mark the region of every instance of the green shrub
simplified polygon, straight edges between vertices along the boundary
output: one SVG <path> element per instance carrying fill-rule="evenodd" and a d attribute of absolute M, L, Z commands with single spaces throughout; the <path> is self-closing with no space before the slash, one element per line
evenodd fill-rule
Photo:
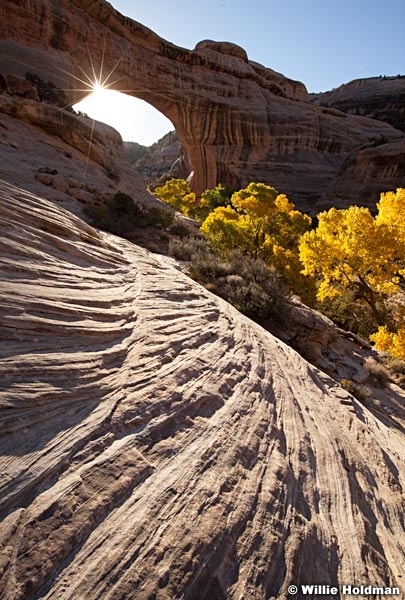
<path fill-rule="evenodd" d="M 122 192 L 117 192 L 113 197 L 109 199 L 105 205 L 101 205 L 90 207 L 86 207 L 86 212 L 89 215 L 94 226 L 114 234 L 134 241 L 136 237 L 133 231 L 138 228 L 154 227 L 160 229 L 169 227 L 173 221 L 174 216 L 173 212 L 163 208 L 157 207 L 153 207 L 150 209 L 145 209 L 135 202 L 129 195 Z"/>
<path fill-rule="evenodd" d="M 174 220 L 175 214 L 174 212 L 157 206 L 155 206 L 146 211 L 144 211 L 143 216 L 143 220 L 146 226 L 155 226 L 159 228 L 164 228 L 166 229 L 172 226 Z"/>
<path fill-rule="evenodd" d="M 142 211 L 139 205 L 135 203 L 133 199 L 127 194 L 122 192 L 117 192 L 107 203 L 108 207 L 113 214 L 120 216 L 133 217 L 137 215 L 141 214 Z"/>

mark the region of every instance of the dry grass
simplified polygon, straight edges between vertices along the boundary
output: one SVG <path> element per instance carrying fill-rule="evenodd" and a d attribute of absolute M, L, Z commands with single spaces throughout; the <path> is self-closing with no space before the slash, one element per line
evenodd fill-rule
<path fill-rule="evenodd" d="M 379 361 L 372 357 L 368 357 L 364 360 L 363 365 L 368 374 L 369 381 L 376 386 L 382 387 L 390 380 L 390 375 L 386 367 Z"/>
<path fill-rule="evenodd" d="M 369 401 L 372 393 L 370 388 L 365 385 L 357 383 L 350 379 L 341 379 L 341 386 L 353 396 L 362 403 L 365 404 Z"/>

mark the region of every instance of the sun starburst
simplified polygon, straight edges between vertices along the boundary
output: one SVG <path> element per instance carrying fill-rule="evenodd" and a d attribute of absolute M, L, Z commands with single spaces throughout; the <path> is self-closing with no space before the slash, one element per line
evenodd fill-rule
<path fill-rule="evenodd" d="M 66 70 L 60 66 L 55 67 L 55 74 L 60 80 L 64 80 L 64 86 L 57 87 L 65 95 L 66 105 L 59 107 L 65 109 L 74 109 L 73 113 L 77 115 L 77 119 L 91 119 L 88 143 L 88 148 L 84 173 L 85 179 L 92 148 L 95 125 L 95 119 L 105 122 L 103 116 L 107 112 L 111 113 L 117 96 L 121 93 L 137 96 L 149 91 L 151 89 L 138 87 L 132 89 L 128 85 L 128 76 L 122 68 L 123 55 L 119 57 L 115 64 L 106 60 L 107 37 L 110 31 L 106 30 L 101 55 L 87 45 L 85 45 L 86 52 L 83 58 L 82 64 L 75 61 L 70 70 Z M 166 97 L 170 94 L 170 90 L 158 91 L 154 89 L 154 94 Z M 91 104 L 82 105 L 83 100 Z M 90 117 L 88 107 L 92 108 Z M 22 66 L 26 67 L 24 62 Z"/>
<path fill-rule="evenodd" d="M 93 82 L 91 87 L 93 95 L 94 94 L 96 94 L 106 89 L 107 89 L 99 80 L 95 80 L 97 81 Z"/>

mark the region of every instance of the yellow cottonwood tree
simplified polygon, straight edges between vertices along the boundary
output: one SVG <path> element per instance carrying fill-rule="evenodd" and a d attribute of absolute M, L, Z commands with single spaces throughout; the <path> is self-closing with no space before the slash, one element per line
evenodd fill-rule
<path fill-rule="evenodd" d="M 381 193 L 380 200 L 377 204 L 378 213 L 376 217 L 376 223 L 379 225 L 385 225 L 396 238 L 398 242 L 405 242 L 405 221 L 404 217 L 405 201 L 405 188 L 399 188 L 394 192 Z"/>
<path fill-rule="evenodd" d="M 201 230 L 207 237 L 211 246 L 224 258 L 233 250 L 244 250 L 252 248 L 251 237 L 251 233 L 249 229 L 249 225 L 231 206 L 219 207 L 210 213 L 201 226 Z"/>
<path fill-rule="evenodd" d="M 397 257 L 397 246 L 387 227 L 378 225 L 368 209 L 363 207 L 352 206 L 347 209 L 341 210 L 333 208 L 318 215 L 319 223 L 317 229 L 306 233 L 302 236 L 299 247 L 300 258 L 304 266 L 304 274 L 321 277 L 317 298 L 322 300 L 344 294 L 349 290 L 354 290 L 370 307 L 377 324 L 382 324 L 382 318 L 377 308 L 377 298 L 379 294 L 395 293 L 398 289 L 398 274 L 400 267 Z"/>
<path fill-rule="evenodd" d="M 205 190 L 201 195 L 201 197 L 197 211 L 197 217 L 201 222 L 216 208 L 222 206 L 229 206 L 232 193 L 231 188 L 220 183 L 214 188 Z"/>
<path fill-rule="evenodd" d="M 193 213 L 197 206 L 197 201 L 195 193 L 191 191 L 188 183 L 182 179 L 170 179 L 162 186 L 158 187 L 154 190 L 154 194 L 161 200 L 172 206 L 176 210 L 181 212 L 184 214 L 193 218 Z"/>
<path fill-rule="evenodd" d="M 399 321 L 395 331 L 389 331 L 384 320 L 384 315 L 377 304 L 401 292 L 404 284 L 405 268 L 405 227 L 402 216 L 405 210 L 405 190 L 399 188 L 396 193 L 390 192 L 381 195 L 377 215 L 375 219 L 367 208 L 354 206 L 341 210 L 333 208 L 318 215 L 319 223 L 317 229 L 306 233 L 302 236 L 299 246 L 300 258 L 304 266 L 303 273 L 317 277 L 320 281 L 317 296 L 319 300 L 345 295 L 348 291 L 355 292 L 355 296 L 369 305 L 376 325 L 381 327 L 372 338 L 378 348 L 386 350 L 390 345 L 397 354 L 404 338 L 400 331 L 405 324 Z"/>
<path fill-rule="evenodd" d="M 397 277 L 396 281 L 404 287 L 405 271 L 405 188 L 399 188 L 394 192 L 389 192 L 381 194 L 379 203 L 377 205 L 378 213 L 375 219 L 380 231 L 384 228 L 388 231 L 394 251 L 394 263 L 392 266 L 397 272 Z"/>
<path fill-rule="evenodd" d="M 237 249 L 255 258 L 259 258 L 265 261 L 268 265 L 275 266 L 293 288 L 299 293 L 303 293 L 308 286 L 307 281 L 302 285 L 304 278 L 301 274 L 301 266 L 298 256 L 298 241 L 303 232 L 309 229 L 311 222 L 311 218 L 296 210 L 286 196 L 278 193 L 273 187 L 260 183 L 250 183 L 247 187 L 233 194 L 231 198 L 232 206 L 215 208 L 202 224 L 201 229 L 208 239 L 213 248 L 225 256 L 232 250 Z"/>
<path fill-rule="evenodd" d="M 396 308 L 393 314 L 393 322 L 391 325 L 391 330 L 386 326 L 380 326 L 376 333 L 370 337 L 377 349 L 388 352 L 394 357 L 405 360 L 405 306 L 403 292 L 405 285 L 405 221 L 404 217 L 405 213 L 405 188 L 399 188 L 394 192 L 389 192 L 381 194 L 380 200 L 377 205 L 378 213 L 376 217 L 376 221 L 379 226 L 384 228 L 388 231 L 391 238 L 391 242 L 396 249 L 395 256 L 395 263 L 398 267 L 396 281 L 397 284 L 402 293 L 397 295 L 396 302 Z"/>
<path fill-rule="evenodd" d="M 387 352 L 394 357 L 405 361 L 405 326 L 399 327 L 396 331 L 392 332 L 385 326 L 380 326 L 377 332 L 370 336 L 370 340 L 374 342 L 376 348 L 383 352 Z"/>

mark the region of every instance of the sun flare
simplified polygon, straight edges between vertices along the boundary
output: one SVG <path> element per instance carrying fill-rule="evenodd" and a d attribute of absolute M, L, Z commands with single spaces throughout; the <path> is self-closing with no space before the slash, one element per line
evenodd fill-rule
<path fill-rule="evenodd" d="M 98 83 L 92 84 L 91 93 L 86 96 L 87 97 L 75 106 L 79 108 L 84 107 L 84 112 L 88 113 L 93 117 L 100 120 L 104 120 L 101 116 L 107 114 L 112 111 L 120 110 L 119 106 L 120 100 L 122 105 L 122 94 L 115 90 L 110 89 L 97 82 Z"/>
<path fill-rule="evenodd" d="M 90 67 L 87 71 L 79 65 L 80 76 L 69 74 L 79 86 L 70 90 L 80 95 L 78 101 L 73 105 L 74 109 L 97 121 L 107 124 L 119 131 L 124 139 L 135 140 L 145 145 L 151 145 L 174 127 L 170 120 L 148 103 L 136 97 L 136 94 L 145 90 L 137 89 L 131 90 L 127 88 L 123 89 L 121 81 L 125 78 L 116 72 L 122 58 L 109 70 L 105 69 L 104 58 L 104 48 L 100 67 L 97 72 L 89 48 L 87 48 Z"/>
<path fill-rule="evenodd" d="M 96 94 L 102 92 L 102 91 L 108 89 L 98 80 L 97 80 L 92 84 L 91 88 L 92 90 L 92 94 Z"/>

